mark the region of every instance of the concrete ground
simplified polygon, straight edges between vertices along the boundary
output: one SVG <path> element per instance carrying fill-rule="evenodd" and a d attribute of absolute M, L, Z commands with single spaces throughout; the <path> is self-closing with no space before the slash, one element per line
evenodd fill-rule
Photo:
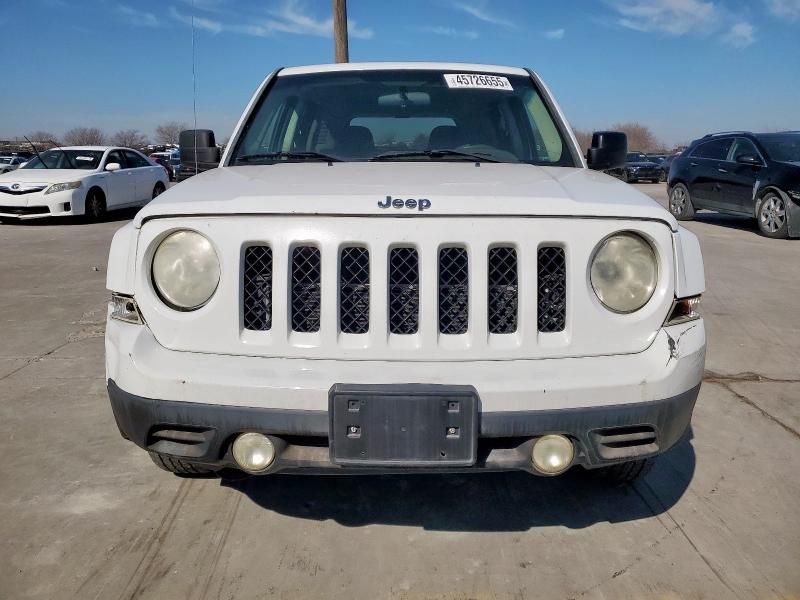
<path fill-rule="evenodd" d="M 709 334 L 708 368 L 688 439 L 659 459 L 648 476 L 629 488 L 607 488 L 577 473 L 547 480 L 517 473 L 463 476 L 327 477 L 281 476 L 230 481 L 179 478 L 157 469 L 143 452 L 119 437 L 107 400 L 103 375 L 104 281 L 109 240 L 124 220 L 96 225 L 57 222 L 0 226 L 0 466 L 0 598 L 160 599 L 185 598 L 436 598 L 454 600 L 477 598 L 800 598 L 800 312 L 798 308 L 800 241 L 774 241 L 759 236 L 749 221 L 703 213 L 687 226 L 701 237 L 709 289 L 702 302 Z M 641 189 L 664 202 L 664 185 L 640 185 Z"/>

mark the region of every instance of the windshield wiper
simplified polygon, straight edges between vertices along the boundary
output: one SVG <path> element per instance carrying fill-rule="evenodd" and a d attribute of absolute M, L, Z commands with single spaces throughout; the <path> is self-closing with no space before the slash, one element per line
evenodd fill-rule
<path fill-rule="evenodd" d="M 295 159 L 304 160 L 320 160 L 330 162 L 341 162 L 342 159 L 322 153 L 310 151 L 282 151 L 278 152 L 269 152 L 244 155 L 236 158 L 235 162 L 247 162 L 261 160 L 274 160 L 287 159 L 291 160 Z"/>
<path fill-rule="evenodd" d="M 396 158 L 419 157 L 423 156 L 431 158 L 435 158 L 447 156 L 462 157 L 481 162 L 492 162 L 494 163 L 503 162 L 495 158 L 491 158 L 491 155 L 487 153 L 470 153 L 447 149 L 436 149 L 434 150 L 429 150 L 402 152 L 380 154 L 369 159 L 371 161 L 380 161 L 391 160 Z"/>
<path fill-rule="evenodd" d="M 40 161 L 40 163 L 44 164 L 45 168 L 50 168 L 43 160 L 35 146 L 33 144 L 27 137 L 23 136 L 24 138 L 30 145 L 34 151 L 38 160 Z"/>

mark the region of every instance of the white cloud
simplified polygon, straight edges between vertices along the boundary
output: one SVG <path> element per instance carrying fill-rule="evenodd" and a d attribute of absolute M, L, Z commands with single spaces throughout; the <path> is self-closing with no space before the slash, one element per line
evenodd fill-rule
<path fill-rule="evenodd" d="M 744 48 L 755 42 L 755 28 L 748 22 L 731 12 L 720 3 L 710 0 L 605 0 L 616 14 L 616 22 L 619 26 L 645 33 L 656 33 L 674 36 L 694 35 L 701 36 L 717 34 L 719 42 L 738 48 Z M 800 0 L 767 0 L 785 2 L 800 2 Z"/>
<path fill-rule="evenodd" d="M 765 0 L 770 13 L 779 18 L 787 18 L 792 20 L 800 18 L 800 0 Z"/>
<path fill-rule="evenodd" d="M 301 35 L 308 35 L 320 37 L 332 37 L 333 31 L 333 17 L 321 20 L 316 19 L 307 13 L 296 0 L 287 0 L 280 9 L 269 11 L 270 18 L 251 18 L 249 23 L 227 23 L 202 17 L 194 17 L 194 26 L 214 33 L 226 32 L 261 37 L 268 37 L 277 33 Z M 348 30 L 351 37 L 359 39 L 371 39 L 374 35 L 372 29 L 359 27 L 351 18 L 348 22 Z M 171 7 L 171 13 L 174 18 L 185 24 L 191 24 L 191 17 L 178 11 L 175 7 Z"/>
<path fill-rule="evenodd" d="M 515 27 L 514 23 L 509 20 L 489 12 L 482 3 L 481 5 L 458 1 L 457 1 L 453 3 L 454 8 L 462 11 L 481 21 L 491 24 L 511 28 Z"/>
<path fill-rule="evenodd" d="M 677 36 L 683 35 L 695 31 L 702 31 L 711 28 L 718 17 L 718 9 L 713 2 L 702 0 L 612 0 L 611 5 L 618 15 L 617 23 L 624 27 L 643 32 L 659 32 Z"/>
<path fill-rule="evenodd" d="M 157 27 L 161 26 L 160 20 L 152 13 L 138 10 L 126 5 L 119 5 L 117 8 L 118 12 L 131 24 L 135 26 L 148 27 Z"/>
<path fill-rule="evenodd" d="M 544 37 L 551 40 L 560 40 L 564 38 L 565 34 L 565 29 L 560 28 L 558 29 L 550 30 L 544 32 Z"/>
<path fill-rule="evenodd" d="M 451 27 L 439 26 L 427 26 L 415 29 L 419 32 L 448 37 L 459 38 L 464 38 L 473 40 L 478 38 L 480 36 L 477 32 L 469 30 L 459 30 Z"/>
<path fill-rule="evenodd" d="M 193 20 L 190 15 L 181 14 L 173 5 L 170 9 L 171 16 L 180 22 L 190 26 L 193 24 L 196 29 L 208 31 L 212 33 L 217 34 L 223 31 L 225 27 L 221 22 L 207 18 L 195 16 Z"/>
<path fill-rule="evenodd" d="M 750 45 L 755 41 L 754 28 L 750 23 L 744 22 L 740 22 L 733 25 L 726 34 L 722 38 L 725 43 L 737 48 L 744 48 Z"/>

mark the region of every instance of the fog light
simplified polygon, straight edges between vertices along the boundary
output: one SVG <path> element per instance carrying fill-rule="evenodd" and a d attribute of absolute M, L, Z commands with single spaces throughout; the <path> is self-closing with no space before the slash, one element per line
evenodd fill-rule
<path fill-rule="evenodd" d="M 235 440 L 232 449 L 234 459 L 242 470 L 252 473 L 258 473 L 264 471 L 273 463 L 276 454 L 273 442 L 266 436 L 259 433 L 250 432 L 239 435 Z"/>
<path fill-rule="evenodd" d="M 534 443 L 532 451 L 532 462 L 535 468 L 539 471 L 546 474 L 557 474 L 566 470 L 571 464 L 574 457 L 574 448 L 572 442 L 566 437 L 562 435 L 550 434 L 540 438 Z"/>

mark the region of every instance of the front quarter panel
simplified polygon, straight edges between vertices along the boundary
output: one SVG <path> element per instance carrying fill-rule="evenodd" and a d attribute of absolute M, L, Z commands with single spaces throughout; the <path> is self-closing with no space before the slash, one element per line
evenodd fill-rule
<path fill-rule="evenodd" d="M 130 295 L 134 294 L 134 282 L 136 251 L 138 236 L 138 229 L 130 222 L 117 231 L 113 237 L 109 253 L 107 272 L 107 281 L 106 286 L 109 291 Z"/>
<path fill-rule="evenodd" d="M 704 265 L 700 245 L 697 236 L 680 225 L 677 232 L 673 233 L 675 255 L 676 273 L 675 280 L 676 284 L 675 293 L 677 298 L 685 298 L 702 294 L 705 290 Z"/>

